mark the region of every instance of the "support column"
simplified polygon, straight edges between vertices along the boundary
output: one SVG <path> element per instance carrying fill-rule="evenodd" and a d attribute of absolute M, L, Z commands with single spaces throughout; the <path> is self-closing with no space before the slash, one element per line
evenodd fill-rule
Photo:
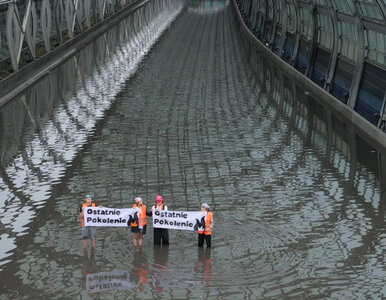
<path fill-rule="evenodd" d="M 338 55 L 339 35 L 338 19 L 337 16 L 335 9 L 332 4 L 331 0 L 327 0 L 329 7 L 330 15 L 332 20 L 333 34 L 333 41 L 334 41 L 329 67 L 327 73 L 327 78 L 324 87 L 329 93 L 330 91 L 331 83 L 333 79 L 337 62 Z"/>
<path fill-rule="evenodd" d="M 311 11 L 313 26 L 313 34 L 310 47 L 310 51 L 306 70 L 305 71 L 305 76 L 310 77 L 312 71 L 312 67 L 315 61 L 316 52 L 318 35 L 318 30 L 317 15 L 317 11 L 314 5 L 313 3 Z"/>
<path fill-rule="evenodd" d="M 291 65 L 294 65 L 298 51 L 300 42 L 300 15 L 299 10 L 298 3 L 293 0 L 292 1 L 295 8 L 296 16 L 296 30 L 295 37 L 294 48 L 290 62 Z"/>

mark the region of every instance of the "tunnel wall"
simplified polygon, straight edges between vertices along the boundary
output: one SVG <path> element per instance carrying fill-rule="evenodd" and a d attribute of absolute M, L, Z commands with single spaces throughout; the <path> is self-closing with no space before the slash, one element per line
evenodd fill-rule
<path fill-rule="evenodd" d="M 333 99 L 325 99 L 328 104 L 344 111 L 348 108 L 358 114 L 368 122 L 386 132 L 386 114 L 385 110 L 386 92 L 386 11 L 384 1 L 357 1 L 341 0 L 337 1 L 329 0 L 299 1 L 293 0 L 235 0 L 235 7 L 239 12 L 243 22 L 248 29 L 248 33 L 255 38 L 260 49 L 263 47 L 278 58 L 292 69 L 293 74 L 300 80 L 307 78 L 326 92 L 343 105 L 338 105 Z M 354 122 L 364 123 L 354 114 L 347 113 L 347 117 Z"/>

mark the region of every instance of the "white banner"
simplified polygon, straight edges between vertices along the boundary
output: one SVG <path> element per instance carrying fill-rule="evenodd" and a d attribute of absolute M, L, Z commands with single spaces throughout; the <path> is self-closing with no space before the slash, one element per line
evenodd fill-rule
<path fill-rule="evenodd" d="M 130 275 L 128 271 L 125 271 L 117 269 L 110 272 L 102 272 L 91 274 L 87 274 L 86 281 L 86 290 L 90 292 L 98 292 L 110 290 L 125 290 L 135 288 L 136 284 L 130 280 Z"/>
<path fill-rule="evenodd" d="M 133 220 L 138 220 L 138 216 L 139 208 L 128 208 L 120 209 L 101 207 L 85 207 L 83 210 L 84 214 L 85 226 L 87 226 L 122 227 L 130 226 L 130 223 L 135 221 Z"/>
<path fill-rule="evenodd" d="M 153 227 L 156 228 L 179 229 L 180 230 L 191 230 L 191 231 L 199 229 L 204 230 L 201 228 L 205 227 L 205 220 L 206 212 L 199 211 L 193 212 L 176 211 L 172 211 L 154 210 L 153 213 Z"/>

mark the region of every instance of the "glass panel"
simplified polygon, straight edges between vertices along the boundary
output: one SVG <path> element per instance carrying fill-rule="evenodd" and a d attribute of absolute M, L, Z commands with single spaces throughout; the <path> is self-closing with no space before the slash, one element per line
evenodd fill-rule
<path fill-rule="evenodd" d="M 366 62 L 364 68 L 362 80 L 360 86 L 359 93 L 355 109 L 357 112 L 363 116 L 373 124 L 377 125 L 381 111 L 383 101 L 385 93 L 386 87 L 386 71 L 379 68 L 371 64 Z"/>
<path fill-rule="evenodd" d="M 286 39 L 283 51 L 283 59 L 287 62 L 289 63 L 291 59 L 293 53 L 295 42 L 295 35 L 290 33 L 287 33 Z"/>
<path fill-rule="evenodd" d="M 276 32 L 273 45 L 273 49 L 274 53 L 278 54 L 279 46 L 280 48 L 281 31 L 281 26 L 278 25 L 276 28 Z"/>
<path fill-rule="evenodd" d="M 296 13 L 295 8 L 293 4 L 287 4 L 287 31 L 294 33 L 296 29 Z"/>
<path fill-rule="evenodd" d="M 325 48 L 331 50 L 333 47 L 333 38 L 332 21 L 330 17 L 326 15 L 320 14 L 317 15 L 318 27 L 318 44 L 323 46 Z"/>
<path fill-rule="evenodd" d="M 300 20 L 300 31 L 302 38 L 307 39 L 305 40 L 310 40 L 312 39 L 313 31 L 313 24 L 312 15 L 310 10 L 302 7 L 299 8 Z"/>
<path fill-rule="evenodd" d="M 259 0 L 260 5 L 259 6 L 260 10 L 264 15 L 265 13 L 265 1 L 263 0 Z"/>
<path fill-rule="evenodd" d="M 311 79 L 320 86 L 323 87 L 326 79 L 331 54 L 328 52 L 320 48 L 317 48 L 315 58 Z"/>
<path fill-rule="evenodd" d="M 380 10 L 374 1 L 370 0 L 357 0 L 356 3 L 357 1 L 359 8 L 359 12 L 364 16 L 372 19 L 383 20 L 382 15 Z"/>
<path fill-rule="evenodd" d="M 305 73 L 306 70 L 309 57 L 310 49 L 310 44 L 302 39 L 301 38 L 297 55 L 295 62 L 295 68 L 300 71 L 300 72 Z"/>
<path fill-rule="evenodd" d="M 339 11 L 350 14 L 354 13 L 351 10 L 347 0 L 337 0 L 339 1 L 334 1 L 335 4 L 338 10 Z"/>
<path fill-rule="evenodd" d="M 356 61 L 357 59 L 358 37 L 356 27 L 354 24 L 339 21 L 340 41 L 340 47 L 339 51 L 340 55 L 350 59 L 351 60 Z"/>
<path fill-rule="evenodd" d="M 283 6 L 284 8 L 282 1 L 279 0 L 277 3 L 278 3 L 278 24 L 283 25 L 284 13 Z"/>
<path fill-rule="evenodd" d="M 351 86 L 352 79 L 354 71 L 355 65 L 347 62 L 341 59 L 338 59 L 334 77 L 332 84 L 331 94 L 332 94 L 344 103 L 347 103 Z"/>
<path fill-rule="evenodd" d="M 273 0 L 269 0 L 271 1 L 268 1 L 268 18 L 273 19 Z"/>
<path fill-rule="evenodd" d="M 367 54 L 367 59 L 378 63 L 384 66 L 386 66 L 386 37 L 384 34 L 370 30 L 367 30 L 367 39 L 368 43 Z"/>
<path fill-rule="evenodd" d="M 324 6 L 327 6 L 327 4 L 326 0 L 313 0 L 314 3 L 317 4 Z"/>

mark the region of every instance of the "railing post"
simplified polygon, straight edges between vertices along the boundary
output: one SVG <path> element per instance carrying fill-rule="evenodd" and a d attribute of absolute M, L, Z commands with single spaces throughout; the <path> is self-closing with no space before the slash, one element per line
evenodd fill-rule
<path fill-rule="evenodd" d="M 64 12 L 63 4 L 62 0 L 57 0 L 56 3 L 55 11 L 56 15 L 56 25 L 57 37 L 61 45 L 63 42 L 63 27 L 62 29 L 63 23 L 63 19 L 64 15 L 63 10 Z"/>
<path fill-rule="evenodd" d="M 51 21 L 52 16 L 51 13 L 51 7 L 49 1 L 50 0 L 44 0 L 42 1 L 41 10 L 41 20 L 40 24 L 41 24 L 42 33 L 46 51 L 50 51 L 51 47 L 50 43 L 51 29 L 52 22 Z"/>
<path fill-rule="evenodd" d="M 36 58 L 35 52 L 36 36 L 37 28 L 36 11 L 35 6 L 32 2 L 32 0 L 29 0 L 26 6 L 26 10 L 24 15 L 23 22 L 21 22 L 16 3 L 10 3 L 8 8 L 6 20 L 6 29 L 7 41 L 13 70 L 16 71 L 19 69 L 19 65 L 22 48 L 24 39 L 26 39 L 28 47 L 33 58 Z M 31 28 L 26 28 L 31 23 Z"/>

